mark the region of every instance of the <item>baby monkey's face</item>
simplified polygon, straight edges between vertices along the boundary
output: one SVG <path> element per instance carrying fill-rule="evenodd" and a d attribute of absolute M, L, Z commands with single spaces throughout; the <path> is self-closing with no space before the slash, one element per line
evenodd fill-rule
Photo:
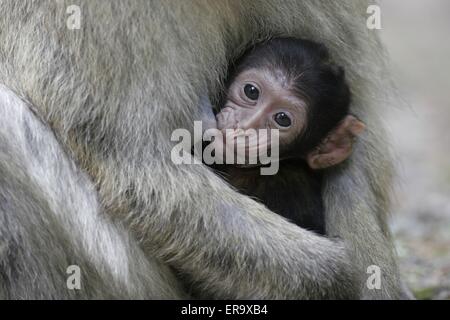
<path fill-rule="evenodd" d="M 253 136 L 247 140 L 248 135 L 244 132 L 249 129 L 262 130 L 278 129 L 279 137 L 279 149 L 281 158 L 284 151 L 288 149 L 291 143 L 300 139 L 307 126 L 307 103 L 290 91 L 290 84 L 285 74 L 281 71 L 265 69 L 250 69 L 239 74 L 229 88 L 225 105 L 217 116 L 217 127 L 225 133 L 223 142 L 214 140 L 214 143 L 224 143 L 227 153 L 230 145 L 239 147 L 241 143 L 245 148 L 244 158 L 253 151 L 259 151 L 261 147 L 270 151 L 275 144 L 269 138 L 263 139 L 259 133 L 257 140 Z M 305 159 L 311 169 L 324 169 L 341 163 L 350 156 L 355 138 L 364 131 L 365 125 L 352 115 L 347 115 L 316 147 L 300 157 Z M 230 134 L 228 129 L 233 129 Z M 272 136 L 268 132 L 267 137 Z M 240 139 L 243 135 L 246 139 Z"/>
<path fill-rule="evenodd" d="M 306 123 L 306 103 L 294 95 L 289 89 L 289 84 L 287 79 L 283 72 L 275 70 L 261 69 L 249 69 L 238 75 L 230 86 L 227 94 L 227 98 L 223 108 L 217 116 L 218 129 L 222 130 L 229 129 L 240 129 L 244 130 L 253 129 L 279 129 L 280 146 L 287 145 L 298 137 L 304 128 Z M 261 140 L 258 146 L 261 147 Z"/>

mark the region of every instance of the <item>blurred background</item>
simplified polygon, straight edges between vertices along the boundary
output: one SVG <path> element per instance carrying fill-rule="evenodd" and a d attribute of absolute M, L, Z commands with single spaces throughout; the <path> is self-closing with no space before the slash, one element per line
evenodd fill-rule
<path fill-rule="evenodd" d="M 450 299 L 450 0 L 445 0 L 380 0 L 382 24 L 381 34 L 391 59 L 392 71 L 397 83 L 400 96 L 404 101 L 404 105 L 391 112 L 387 119 L 387 125 L 393 139 L 393 148 L 397 155 L 397 165 L 398 173 L 395 203 L 391 222 L 400 258 L 401 274 L 418 299 Z"/>

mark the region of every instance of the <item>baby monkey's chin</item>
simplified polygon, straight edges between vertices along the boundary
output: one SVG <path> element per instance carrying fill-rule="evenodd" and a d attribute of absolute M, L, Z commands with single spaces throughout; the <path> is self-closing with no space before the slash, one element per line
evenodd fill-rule
<path fill-rule="evenodd" d="M 265 148 L 266 145 L 259 146 L 259 145 L 252 144 L 245 146 L 241 144 L 237 143 L 228 137 L 228 141 L 225 137 L 222 142 L 221 151 L 221 155 L 225 164 L 230 165 L 237 168 L 246 169 L 258 168 L 266 165 L 260 162 L 260 147 Z M 269 151 L 263 150 L 262 154 L 272 153 L 268 145 Z M 226 156 L 231 154 L 233 156 Z"/>

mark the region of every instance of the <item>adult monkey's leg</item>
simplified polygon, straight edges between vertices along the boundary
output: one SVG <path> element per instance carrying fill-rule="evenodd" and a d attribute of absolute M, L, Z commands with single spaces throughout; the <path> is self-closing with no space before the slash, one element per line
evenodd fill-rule
<path fill-rule="evenodd" d="M 97 298 L 179 298 L 183 296 L 177 290 L 178 286 L 167 268 L 154 260 L 146 258 L 134 240 L 123 229 L 112 225 L 102 214 L 96 191 L 86 175 L 79 171 L 63 150 L 50 129 L 41 123 L 24 102 L 4 87 L 0 85 L 0 298 L 7 299 Z M 67 280 L 71 274 L 66 272 L 71 264 L 80 267 L 80 290 L 68 288 Z"/>

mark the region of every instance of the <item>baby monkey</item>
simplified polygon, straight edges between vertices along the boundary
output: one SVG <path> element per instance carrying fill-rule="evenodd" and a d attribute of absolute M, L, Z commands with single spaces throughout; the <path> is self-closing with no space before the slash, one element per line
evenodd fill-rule
<path fill-rule="evenodd" d="M 236 62 L 228 81 L 225 102 L 216 117 L 218 129 L 224 131 L 228 129 L 279 129 L 279 172 L 275 175 L 260 175 L 259 166 L 237 165 L 220 165 L 215 167 L 227 181 L 241 192 L 257 199 L 273 211 L 289 219 L 298 225 L 321 234 L 326 234 L 323 215 L 322 186 L 323 170 L 340 164 L 350 156 L 355 137 L 364 131 L 365 125 L 349 113 L 351 95 L 342 69 L 331 62 L 328 51 L 323 45 L 310 41 L 291 38 L 275 38 L 257 45 Z M 270 140 L 258 141 L 258 148 L 270 148 Z"/>

